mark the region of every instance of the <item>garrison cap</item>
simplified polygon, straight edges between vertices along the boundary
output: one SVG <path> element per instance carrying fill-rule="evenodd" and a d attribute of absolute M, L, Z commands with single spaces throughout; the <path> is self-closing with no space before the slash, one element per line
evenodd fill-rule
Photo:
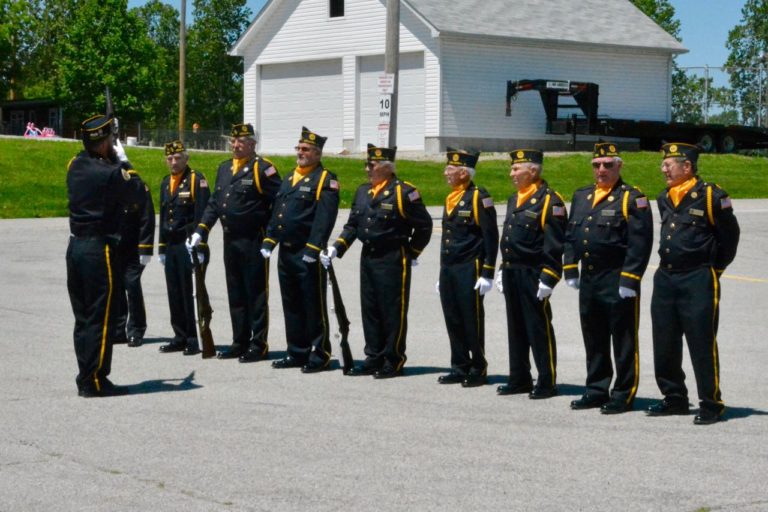
<path fill-rule="evenodd" d="M 184 152 L 186 149 L 182 141 L 178 140 L 174 140 L 176 141 L 170 142 L 165 144 L 165 155 L 168 156 Z"/>
<path fill-rule="evenodd" d="M 112 118 L 113 117 L 99 114 L 91 117 L 85 120 L 81 123 L 82 137 L 84 141 L 98 141 L 104 139 L 112 134 Z"/>
<path fill-rule="evenodd" d="M 377 147 L 369 143 L 367 146 L 367 156 L 369 162 L 376 161 L 387 161 L 394 162 L 397 148 L 396 146 L 393 148 Z"/>
<path fill-rule="evenodd" d="M 299 142 L 317 146 L 320 149 L 322 149 L 328 137 L 323 137 L 311 131 L 307 127 L 303 126 Z"/>
<path fill-rule="evenodd" d="M 661 149 L 664 159 L 672 157 L 683 157 L 695 164 L 697 162 L 701 148 L 698 146 L 686 143 L 677 142 L 675 143 L 668 143 L 663 145 Z"/>
<path fill-rule="evenodd" d="M 447 160 L 447 164 L 453 166 L 475 168 L 479 159 L 480 153 L 470 153 L 464 150 L 455 149 L 447 146 L 446 150 Z"/>
<path fill-rule="evenodd" d="M 244 124 L 233 124 L 231 131 L 231 137 L 235 138 L 244 137 L 255 137 L 255 132 L 253 126 L 249 122 Z"/>
<path fill-rule="evenodd" d="M 512 160 L 512 164 L 527 163 L 531 163 L 541 165 L 543 162 L 543 151 L 539 150 L 531 149 L 518 149 L 511 152 L 510 156 Z"/>
<path fill-rule="evenodd" d="M 620 156 L 618 148 L 616 144 L 611 142 L 597 142 L 594 147 L 593 158 L 610 157 L 618 157 Z"/>

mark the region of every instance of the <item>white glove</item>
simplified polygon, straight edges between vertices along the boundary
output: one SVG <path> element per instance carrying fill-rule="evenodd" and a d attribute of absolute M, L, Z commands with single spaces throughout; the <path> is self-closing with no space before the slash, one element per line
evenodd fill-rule
<path fill-rule="evenodd" d="M 200 251 L 197 255 L 199 264 L 203 264 L 205 261 L 205 254 L 201 252 Z"/>
<path fill-rule="evenodd" d="M 440 281 L 438 280 L 435 284 L 435 291 L 439 296 L 440 292 Z"/>
<path fill-rule="evenodd" d="M 271 250 L 262 248 L 260 251 L 260 252 L 264 259 L 269 259 L 271 256 L 272 252 Z"/>
<path fill-rule="evenodd" d="M 622 286 L 620 286 L 619 289 L 619 296 L 623 299 L 629 298 L 633 298 L 637 296 L 637 292 L 634 290 L 630 288 Z"/>
<path fill-rule="evenodd" d="M 496 277 L 495 282 L 496 287 L 499 293 L 503 293 L 503 287 L 502 272 L 500 269 L 497 273 Z"/>
<path fill-rule="evenodd" d="M 314 263 L 318 260 L 317 259 L 313 257 L 308 255 L 304 255 L 302 258 L 302 261 L 309 264 L 310 263 Z"/>
<path fill-rule="evenodd" d="M 577 290 L 579 289 L 579 278 L 572 278 L 566 280 L 566 284 L 570 287 Z"/>
<path fill-rule="evenodd" d="M 160 263 L 160 264 L 164 266 L 165 264 L 166 259 L 166 255 L 164 254 L 159 254 L 158 256 L 158 260 Z"/>
<path fill-rule="evenodd" d="M 152 256 L 150 255 L 140 255 L 140 264 L 141 266 L 145 266 L 150 263 Z"/>
<path fill-rule="evenodd" d="M 191 253 L 191 250 L 199 245 L 202 239 L 201 235 L 195 231 L 188 239 L 185 244 L 189 252 L 190 251 Z"/>
<path fill-rule="evenodd" d="M 476 281 L 476 283 L 473 289 L 478 291 L 481 296 L 489 292 L 493 288 L 493 283 L 490 279 L 481 277 Z"/>
<path fill-rule="evenodd" d="M 124 149 L 119 139 L 116 139 L 115 143 L 114 144 L 114 148 L 117 158 L 122 162 L 128 162 L 128 158 Z"/>
<path fill-rule="evenodd" d="M 411 266 L 414 267 L 419 265 L 419 263 L 417 259 L 412 259 L 411 262 Z"/>
<path fill-rule="evenodd" d="M 542 301 L 543 300 L 551 295 L 554 289 L 550 287 L 539 281 L 537 295 L 538 300 Z"/>
<path fill-rule="evenodd" d="M 334 246 L 330 246 L 325 250 L 321 252 L 320 257 L 321 262 L 324 267 L 327 268 L 330 266 L 331 262 L 337 255 L 337 250 Z"/>

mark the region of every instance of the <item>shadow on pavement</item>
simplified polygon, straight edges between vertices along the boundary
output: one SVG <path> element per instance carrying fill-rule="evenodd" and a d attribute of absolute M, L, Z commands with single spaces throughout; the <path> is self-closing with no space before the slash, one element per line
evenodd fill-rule
<path fill-rule="evenodd" d="M 423 366 L 405 366 L 403 369 L 403 376 L 407 377 L 412 376 L 432 374 L 441 373 L 448 373 L 449 369 L 443 367 Z"/>
<path fill-rule="evenodd" d="M 173 338 L 161 337 L 151 337 L 147 338 L 143 338 L 143 344 L 158 344 L 163 343 L 161 344 L 169 343 L 173 341 Z"/>
<path fill-rule="evenodd" d="M 203 386 L 194 383 L 195 372 L 193 370 L 188 376 L 182 379 L 159 379 L 149 380 L 136 384 L 126 386 L 130 391 L 131 394 L 146 394 L 164 392 L 187 391 L 200 388 Z"/>
<path fill-rule="evenodd" d="M 759 416 L 768 415 L 768 411 L 760 410 L 747 407 L 732 407 L 726 406 L 726 409 L 723 415 L 723 420 L 743 419 L 752 416 Z"/>

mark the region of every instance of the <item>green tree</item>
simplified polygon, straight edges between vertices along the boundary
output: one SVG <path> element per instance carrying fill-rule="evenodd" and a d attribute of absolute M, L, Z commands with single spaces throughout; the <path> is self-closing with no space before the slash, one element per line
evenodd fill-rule
<path fill-rule="evenodd" d="M 0 100 L 5 99 L 11 91 L 18 94 L 23 81 L 22 72 L 34 47 L 34 38 L 30 28 L 32 24 L 34 8 L 33 3 L 27 0 L 0 0 Z"/>
<path fill-rule="evenodd" d="M 768 77 L 767 69 L 768 63 L 768 0 L 747 0 L 742 9 L 742 21 L 730 31 L 726 45 L 730 52 L 726 64 L 730 72 L 730 82 L 738 102 L 742 120 L 746 124 L 766 126 L 766 92 Z M 762 104 L 762 112 L 758 109 Z"/>
<path fill-rule="evenodd" d="M 229 56 L 227 52 L 250 23 L 251 11 L 246 5 L 246 0 L 194 0 L 194 22 L 189 31 L 187 59 L 187 118 L 201 123 L 204 128 L 224 130 L 232 123 L 241 120 L 243 107 L 242 92 L 242 58 Z"/>
<path fill-rule="evenodd" d="M 80 0 L 61 40 L 56 64 L 60 77 L 60 96 L 70 114 L 79 117 L 104 109 L 104 88 L 108 85 L 112 93 L 116 111 L 123 121 L 133 122 L 142 119 L 151 113 L 149 99 L 157 95 L 160 85 L 152 68 L 156 60 L 155 46 L 146 33 L 146 26 L 135 13 L 127 10 L 127 0 Z"/>

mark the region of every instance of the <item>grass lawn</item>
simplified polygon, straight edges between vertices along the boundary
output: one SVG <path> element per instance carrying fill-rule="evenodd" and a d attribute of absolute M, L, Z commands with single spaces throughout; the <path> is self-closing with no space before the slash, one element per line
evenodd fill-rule
<path fill-rule="evenodd" d="M 67 215 L 67 197 L 65 175 L 67 164 L 82 148 L 79 142 L 7 138 L 0 138 L 0 218 L 54 217 Z M 736 155 L 703 155 L 699 160 L 700 174 L 704 179 L 719 184 L 735 198 L 768 198 L 768 158 Z M 576 189 L 592 182 L 591 154 L 581 152 L 545 156 L 544 176 L 551 186 L 569 200 Z M 429 206 L 441 204 L 449 190 L 442 175 L 443 162 L 424 160 L 398 160 L 398 177 L 416 185 Z M 637 185 L 653 199 L 665 187 L 659 169 L 661 158 L 658 152 L 634 152 L 622 154 L 625 163 L 622 175 L 626 182 Z M 504 203 L 512 190 L 509 178 L 509 159 L 496 155 L 496 159 L 480 156 L 475 182 L 489 189 L 497 203 Z M 160 181 L 168 173 L 162 149 L 129 147 L 125 150 L 134 166 L 151 189 L 157 208 Z M 341 186 L 341 208 L 349 207 L 356 187 L 365 180 L 362 157 L 335 157 L 330 155 L 322 160 L 326 167 L 338 176 Z M 218 164 L 229 157 L 227 153 L 191 151 L 190 165 L 213 182 Z M 294 156 L 267 156 L 284 176 L 295 164 Z"/>

